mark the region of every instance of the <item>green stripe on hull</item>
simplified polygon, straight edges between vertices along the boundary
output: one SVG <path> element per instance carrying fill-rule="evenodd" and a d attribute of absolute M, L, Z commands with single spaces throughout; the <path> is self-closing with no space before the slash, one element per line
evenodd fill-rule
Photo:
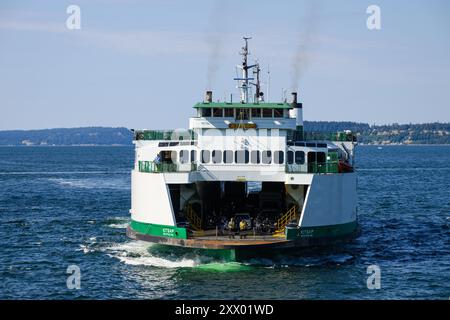
<path fill-rule="evenodd" d="M 133 230 L 142 234 L 155 236 L 160 237 L 165 237 L 183 239 L 187 239 L 187 233 L 186 228 L 182 228 L 171 226 L 162 225 L 146 223 L 136 221 L 132 220 L 130 225 Z"/>
<path fill-rule="evenodd" d="M 310 227 L 303 227 L 292 229 L 286 229 L 286 240 L 292 240 L 308 238 L 327 238 L 340 237 L 352 234 L 357 230 L 357 222 L 353 220 L 353 222 L 342 224 L 322 226 Z"/>

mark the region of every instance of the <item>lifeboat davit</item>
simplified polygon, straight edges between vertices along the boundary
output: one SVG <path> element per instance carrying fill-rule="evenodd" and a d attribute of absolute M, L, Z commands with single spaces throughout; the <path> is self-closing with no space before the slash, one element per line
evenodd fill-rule
<path fill-rule="evenodd" d="M 339 173 L 348 172 L 352 172 L 354 171 L 352 166 L 348 163 L 341 160 L 339 160 L 338 167 Z"/>

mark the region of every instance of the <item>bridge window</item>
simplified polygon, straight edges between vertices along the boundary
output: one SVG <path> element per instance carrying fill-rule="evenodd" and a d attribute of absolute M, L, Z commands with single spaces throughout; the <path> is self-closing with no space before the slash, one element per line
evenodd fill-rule
<path fill-rule="evenodd" d="M 234 109 L 232 108 L 226 108 L 224 109 L 225 117 L 234 117 Z"/>
<path fill-rule="evenodd" d="M 239 164 L 245 164 L 249 163 L 249 151 L 247 150 L 239 150 L 235 152 L 235 162 Z"/>
<path fill-rule="evenodd" d="M 211 117 L 211 108 L 202 108 L 202 117 Z"/>
<path fill-rule="evenodd" d="M 298 164 L 304 164 L 305 162 L 305 155 L 304 151 L 296 151 L 295 154 L 295 163 Z"/>
<path fill-rule="evenodd" d="M 282 118 L 283 116 L 283 109 L 277 108 L 275 109 L 274 110 L 274 117 L 277 118 Z"/>
<path fill-rule="evenodd" d="M 262 151 L 262 163 L 265 164 L 271 164 L 272 160 L 272 152 L 269 150 L 265 151 Z"/>
<path fill-rule="evenodd" d="M 274 154 L 274 163 L 277 164 L 283 164 L 284 162 L 284 152 L 282 151 L 275 151 Z"/>
<path fill-rule="evenodd" d="M 180 150 L 179 155 L 179 159 L 180 163 L 184 164 L 189 162 L 189 151 L 187 150 Z"/>
<path fill-rule="evenodd" d="M 249 118 L 249 109 L 247 108 L 241 108 L 236 110 L 236 119 L 239 120 L 248 120 Z"/>
<path fill-rule="evenodd" d="M 202 150 L 201 153 L 201 162 L 204 163 L 209 163 L 210 161 L 210 151 L 208 150 Z"/>
<path fill-rule="evenodd" d="M 259 164 L 260 162 L 260 152 L 258 150 L 255 150 L 251 151 L 251 163 L 254 164 Z"/>
<path fill-rule="evenodd" d="M 216 117 L 223 117 L 223 109 L 221 108 L 213 108 L 213 115 L 211 116 Z"/>
<path fill-rule="evenodd" d="M 263 109 L 263 118 L 272 118 L 273 114 L 273 109 Z"/>
<path fill-rule="evenodd" d="M 260 118 L 261 116 L 261 109 L 257 108 L 253 108 L 251 112 L 252 112 L 252 118 Z"/>
<path fill-rule="evenodd" d="M 233 163 L 233 151 L 229 150 L 225 150 L 223 153 L 223 162 L 227 164 L 229 164 Z"/>
<path fill-rule="evenodd" d="M 222 161 L 222 151 L 220 150 L 213 150 L 212 153 L 212 162 L 215 163 L 221 163 Z"/>
<path fill-rule="evenodd" d="M 197 154 L 196 150 L 191 150 L 191 162 L 195 162 L 196 160 L 196 152 Z"/>

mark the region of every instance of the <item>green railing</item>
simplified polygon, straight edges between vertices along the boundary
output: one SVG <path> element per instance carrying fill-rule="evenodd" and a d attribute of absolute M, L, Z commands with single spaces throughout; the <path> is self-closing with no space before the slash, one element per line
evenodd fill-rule
<path fill-rule="evenodd" d="M 140 130 L 135 132 L 135 140 L 165 140 L 172 141 L 177 140 L 175 141 L 184 140 L 196 140 L 196 134 L 191 130 Z"/>
<path fill-rule="evenodd" d="M 196 171 L 198 166 L 194 163 L 185 164 L 167 163 L 156 163 L 152 161 L 140 161 L 139 160 L 138 165 L 139 172 L 155 173 L 166 172 L 185 172 Z"/>
<path fill-rule="evenodd" d="M 338 173 L 339 171 L 338 166 L 338 162 L 334 162 L 318 163 L 313 162 L 308 164 L 308 173 Z"/>
<path fill-rule="evenodd" d="M 330 162 L 320 163 L 315 162 L 309 163 L 306 165 L 286 165 L 286 172 L 289 173 L 321 173 L 325 174 L 330 173 L 338 173 L 339 171 L 338 161 L 331 161 Z"/>
<path fill-rule="evenodd" d="M 352 133 L 340 132 L 333 133 L 325 132 L 303 132 L 303 140 L 306 141 L 316 140 L 329 141 L 334 141 L 349 142 L 356 141 L 356 135 Z"/>

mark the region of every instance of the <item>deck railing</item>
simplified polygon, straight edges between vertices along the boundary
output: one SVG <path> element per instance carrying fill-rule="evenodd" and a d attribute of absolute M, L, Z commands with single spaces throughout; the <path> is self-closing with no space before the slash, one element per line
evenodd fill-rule
<path fill-rule="evenodd" d="M 172 163 L 156 163 L 152 161 L 138 161 L 138 168 L 139 172 L 155 173 L 170 172 L 185 172 L 196 171 L 197 167 L 195 163 L 182 164 Z"/>
<path fill-rule="evenodd" d="M 330 173 L 338 173 L 339 171 L 338 161 L 330 161 L 332 162 L 319 163 L 315 162 L 311 163 L 309 163 L 306 165 L 298 165 L 292 164 L 294 165 L 287 164 L 286 167 L 286 172 L 289 173 L 321 173 L 325 174 Z"/>
<path fill-rule="evenodd" d="M 191 130 L 140 130 L 135 132 L 135 140 L 166 140 L 168 141 L 196 140 L 196 134 Z"/>
<path fill-rule="evenodd" d="M 186 172 L 197 171 L 198 168 L 196 163 L 181 164 L 173 163 L 156 163 L 152 161 L 138 161 L 138 168 L 139 172 L 154 173 Z M 287 173 L 321 173 L 323 174 L 338 173 L 339 171 L 338 161 L 334 162 L 316 163 L 308 163 L 307 165 L 303 165 L 287 164 L 285 168 Z"/>
<path fill-rule="evenodd" d="M 306 141 L 318 140 L 319 141 L 332 141 L 349 142 L 356 141 L 356 135 L 352 133 L 340 132 L 333 132 L 335 133 L 327 132 L 309 132 L 305 131 L 304 133 L 303 131 L 303 140 Z"/>
<path fill-rule="evenodd" d="M 294 206 L 288 210 L 284 215 L 277 220 L 277 228 L 275 231 L 275 233 L 284 233 L 286 226 L 288 223 L 295 219 L 298 219 L 298 207 L 296 206 Z"/>

